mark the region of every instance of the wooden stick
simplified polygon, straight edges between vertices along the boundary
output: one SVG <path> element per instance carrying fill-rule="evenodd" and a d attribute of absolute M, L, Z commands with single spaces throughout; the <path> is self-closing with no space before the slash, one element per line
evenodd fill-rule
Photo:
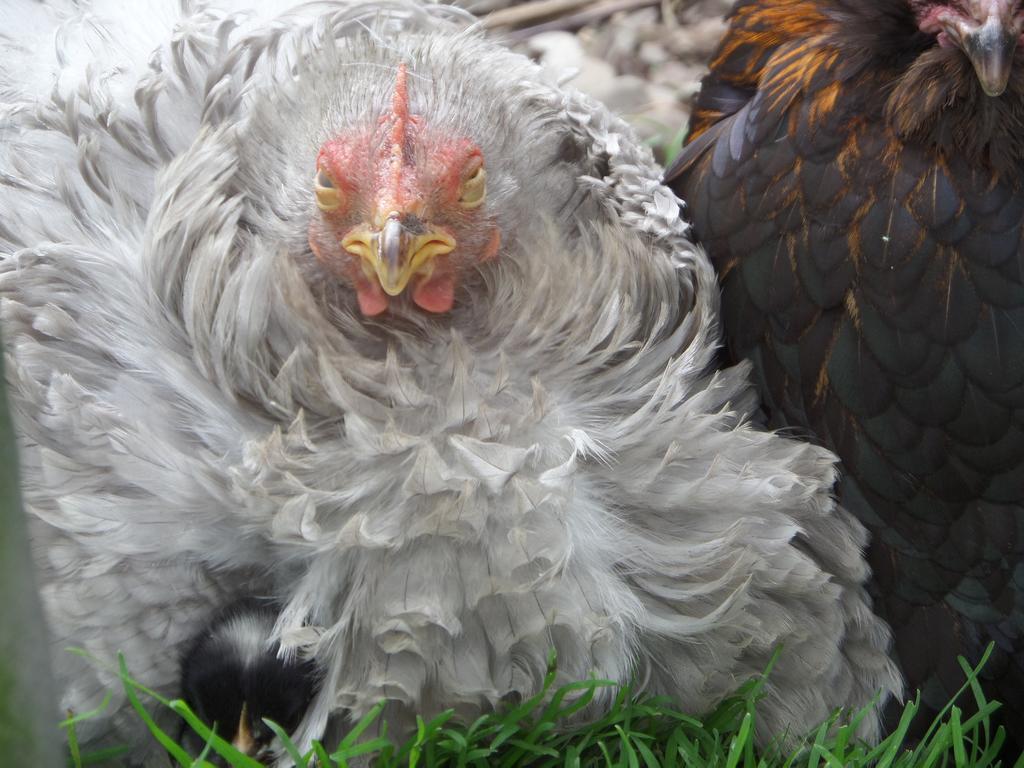
<path fill-rule="evenodd" d="M 593 0 L 533 0 L 495 11 L 482 18 L 482 23 L 484 27 L 492 29 L 498 27 L 516 27 L 530 24 L 549 17 L 571 12 L 586 5 L 593 4 Z"/>
<path fill-rule="evenodd" d="M 540 33 L 550 31 L 575 31 L 587 25 L 619 12 L 639 9 L 645 7 L 660 5 L 661 0 L 606 0 L 586 9 L 548 22 L 510 32 L 503 36 L 509 41 L 516 42 L 526 39 Z"/>

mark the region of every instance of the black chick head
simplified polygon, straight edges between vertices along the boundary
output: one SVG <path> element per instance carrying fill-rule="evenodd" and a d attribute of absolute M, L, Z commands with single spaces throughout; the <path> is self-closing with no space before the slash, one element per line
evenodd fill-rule
<path fill-rule="evenodd" d="M 295 730 L 305 713 L 319 683 L 319 672 L 311 661 L 278 658 L 279 643 L 269 640 L 279 611 L 273 604 L 253 598 L 246 598 L 230 605 L 217 615 L 188 645 L 181 661 L 181 696 L 194 712 L 240 751 L 260 760 L 271 756 L 274 734 L 262 719 L 272 720 L 290 733 Z"/>

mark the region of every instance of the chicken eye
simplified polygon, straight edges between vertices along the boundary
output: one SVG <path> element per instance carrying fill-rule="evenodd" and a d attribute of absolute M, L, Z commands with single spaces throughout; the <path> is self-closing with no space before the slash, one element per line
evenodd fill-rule
<path fill-rule="evenodd" d="M 332 211 L 338 209 L 342 203 L 342 198 L 340 190 L 336 187 L 332 179 L 322 169 L 317 172 L 314 181 L 314 186 L 317 205 L 322 211 Z"/>
<path fill-rule="evenodd" d="M 473 209 L 479 207 L 484 201 L 486 194 L 486 173 L 484 168 L 481 164 L 474 172 L 463 181 L 460 192 L 459 202 L 462 207 L 468 209 Z"/>

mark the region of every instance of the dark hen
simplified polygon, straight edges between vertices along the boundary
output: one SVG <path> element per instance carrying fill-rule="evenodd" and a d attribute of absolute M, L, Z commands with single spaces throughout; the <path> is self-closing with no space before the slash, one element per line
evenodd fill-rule
<path fill-rule="evenodd" d="M 897 653 L 911 689 L 920 686 L 927 704 L 940 707 L 963 681 L 957 653 L 976 663 L 991 640 L 997 648 L 984 673 L 992 693 L 1005 703 L 1011 735 L 1024 729 L 1024 302 L 1021 224 L 1024 213 L 1024 63 L 1017 48 L 1024 15 L 1020 2 L 997 0 L 940 3 L 905 0 L 768 0 L 737 3 L 698 99 L 688 146 L 666 177 L 687 205 L 698 236 L 716 263 L 723 291 L 723 320 L 732 357 L 751 358 L 773 424 L 811 433 L 842 456 L 841 499 L 874 533 L 870 555 L 879 610 L 894 626 Z"/>

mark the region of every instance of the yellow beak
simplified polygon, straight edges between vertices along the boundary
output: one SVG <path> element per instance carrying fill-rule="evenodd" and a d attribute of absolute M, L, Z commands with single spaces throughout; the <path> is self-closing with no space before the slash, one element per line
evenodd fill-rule
<path fill-rule="evenodd" d="M 243 703 L 237 728 L 231 745 L 240 752 L 250 757 L 254 756 L 258 748 L 249 726 L 247 711 L 247 704 Z"/>
<path fill-rule="evenodd" d="M 376 230 L 368 226 L 356 227 L 342 239 L 342 247 L 362 260 L 363 270 L 367 277 L 376 278 L 384 292 L 390 296 L 397 296 L 404 290 L 414 275 L 420 274 L 429 277 L 433 270 L 433 260 L 438 256 L 445 255 L 453 251 L 456 244 L 454 238 L 439 229 L 422 231 L 422 226 L 411 227 L 404 224 L 400 214 L 391 212 L 385 220 L 383 226 Z"/>

